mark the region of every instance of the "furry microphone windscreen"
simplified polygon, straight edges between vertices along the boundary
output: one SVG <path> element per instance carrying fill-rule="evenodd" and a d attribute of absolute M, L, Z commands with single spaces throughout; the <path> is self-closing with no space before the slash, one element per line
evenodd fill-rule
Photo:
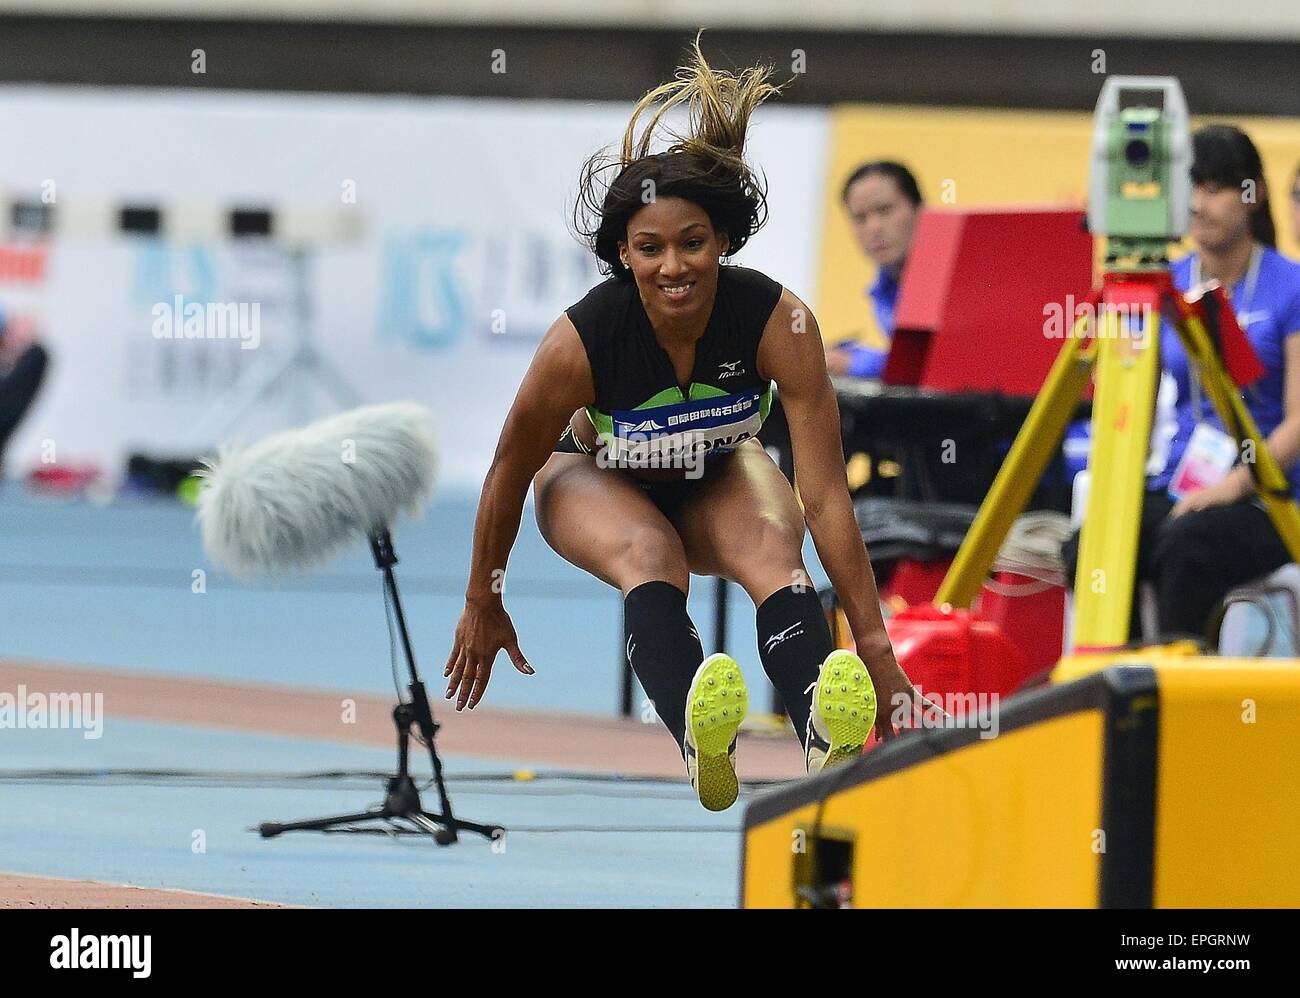
<path fill-rule="evenodd" d="M 436 447 L 430 411 L 421 405 L 403 402 L 360 407 L 294 430 L 274 434 L 244 448 L 220 448 L 217 458 L 206 460 L 197 514 L 205 550 L 212 563 L 227 567 L 237 576 L 306 570 L 323 565 L 356 539 L 390 526 L 401 512 L 415 517 L 432 492 L 436 460 Z"/>

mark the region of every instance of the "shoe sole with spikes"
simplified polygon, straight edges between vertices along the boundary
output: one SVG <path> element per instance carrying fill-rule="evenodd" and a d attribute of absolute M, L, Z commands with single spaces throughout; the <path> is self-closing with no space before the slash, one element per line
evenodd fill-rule
<path fill-rule="evenodd" d="M 738 784 L 732 752 L 738 729 L 748 710 L 748 692 L 741 669 L 734 659 L 721 653 L 708 656 L 699 667 L 691 684 L 686 706 L 687 748 L 695 757 L 695 787 L 701 804 L 708 810 L 721 811 L 731 806 L 738 797 Z"/>
<path fill-rule="evenodd" d="M 822 737 L 828 737 L 831 747 L 821 768 L 825 769 L 860 756 L 875 724 L 877 709 L 875 689 L 865 665 L 855 653 L 844 649 L 839 649 L 829 654 L 821 667 L 812 705 Z"/>

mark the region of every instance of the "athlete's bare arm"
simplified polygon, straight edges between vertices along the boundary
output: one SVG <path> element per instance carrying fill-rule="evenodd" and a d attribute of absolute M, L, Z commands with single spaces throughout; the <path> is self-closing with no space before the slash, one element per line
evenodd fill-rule
<path fill-rule="evenodd" d="M 765 328 L 757 356 L 761 376 L 776 381 L 790 432 L 798 490 L 807 523 L 819 557 L 844 608 L 856 645 L 856 650 L 868 668 L 879 699 L 877 731 L 882 740 L 893 735 L 890 721 L 900 704 L 911 704 L 916 693 L 897 663 L 883 622 L 875 580 L 849 495 L 842 448 L 838 402 L 826 368 L 824 348 L 813 312 L 788 290 L 784 291 Z"/>
<path fill-rule="evenodd" d="M 529 674 L 533 671 L 518 646 L 516 635 L 502 604 L 502 592 L 507 561 L 518 532 L 524 503 L 534 474 L 544 465 L 575 408 L 594 402 L 594 388 L 589 361 L 575 327 L 566 315 L 561 315 L 545 334 L 526 373 L 507 416 L 481 494 L 474 531 L 472 559 L 466 593 L 466 603 L 444 674 L 450 678 L 448 697 L 458 690 L 457 709 L 474 706 L 483 695 L 497 651 L 505 648 L 517 670 Z"/>
<path fill-rule="evenodd" d="M 493 570 L 503 570 L 517 532 L 528 488 L 537 471 L 545 464 L 574 409 L 594 401 L 594 389 L 589 362 L 575 327 L 566 315 L 561 315 L 545 334 L 522 381 L 504 423 L 483 488 L 475 531 L 473 557 L 466 595 L 472 601 L 499 601 L 500 585 L 494 585 Z"/>

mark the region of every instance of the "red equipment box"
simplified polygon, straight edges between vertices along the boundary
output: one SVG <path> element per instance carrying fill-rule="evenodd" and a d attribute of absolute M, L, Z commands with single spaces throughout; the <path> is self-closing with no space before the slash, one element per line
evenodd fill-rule
<path fill-rule="evenodd" d="M 1036 396 L 1064 341 L 1049 334 L 1049 309 L 1061 309 L 1063 335 L 1068 335 L 1073 323 L 1074 304 L 1086 301 L 1093 282 L 1093 240 L 1083 227 L 1084 211 L 1076 209 L 1028 208 L 923 209 L 901 279 L 892 346 L 883 374 L 884 382 L 953 392 L 968 391 L 995 392 L 1024 397 Z"/>

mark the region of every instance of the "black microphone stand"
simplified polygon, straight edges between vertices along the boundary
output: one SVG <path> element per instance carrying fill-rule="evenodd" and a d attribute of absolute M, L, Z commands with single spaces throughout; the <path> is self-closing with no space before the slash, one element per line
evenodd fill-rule
<path fill-rule="evenodd" d="M 392 600 L 410 678 L 408 686 L 410 702 L 399 702 L 393 711 L 398 743 L 398 772 L 387 781 L 385 799 L 381 806 L 358 813 L 284 823 L 266 822 L 258 826 L 262 837 L 269 838 L 286 831 L 303 830 L 328 831 L 337 826 L 375 820 L 388 822 L 394 819 L 404 819 L 418 831 L 432 836 L 439 845 L 448 845 L 458 840 L 458 830 L 472 831 L 494 840 L 505 834 L 505 828 L 462 820 L 454 817 L 444 781 L 441 761 L 435 747 L 434 736 L 440 725 L 434 721 L 426 690 L 417 669 L 392 567 L 397 563 L 389 531 L 385 528 L 370 533 L 369 540 L 376 565 L 383 574 L 386 591 Z M 430 812 L 423 809 L 419 790 L 409 774 L 409 746 L 412 724 L 416 725 L 429 749 L 442 812 Z"/>

